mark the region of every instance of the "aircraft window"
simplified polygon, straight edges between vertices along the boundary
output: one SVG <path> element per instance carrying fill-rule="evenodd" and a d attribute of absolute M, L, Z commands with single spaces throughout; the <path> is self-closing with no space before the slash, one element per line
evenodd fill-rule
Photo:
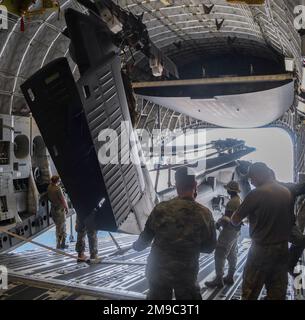
<path fill-rule="evenodd" d="M 19 135 L 15 137 L 14 144 L 14 152 L 15 156 L 17 159 L 21 159 L 26 158 L 29 154 L 29 140 L 27 136 L 25 135 Z"/>

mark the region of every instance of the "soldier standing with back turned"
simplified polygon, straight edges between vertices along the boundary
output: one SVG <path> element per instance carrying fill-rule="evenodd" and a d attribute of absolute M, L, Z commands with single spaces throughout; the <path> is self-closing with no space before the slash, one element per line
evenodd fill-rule
<path fill-rule="evenodd" d="M 51 182 L 48 187 L 47 191 L 48 199 L 51 203 L 51 215 L 56 227 L 56 236 L 57 244 L 56 249 L 65 249 L 69 247 L 66 244 L 66 213 L 68 212 L 68 208 L 66 200 L 64 196 L 61 188 L 59 184 L 61 179 L 56 175 L 51 177 Z"/>
<path fill-rule="evenodd" d="M 252 183 L 256 188 L 247 195 L 240 207 L 233 215 L 231 220 L 233 225 L 239 225 L 244 218 L 249 218 L 250 235 L 252 242 L 248 255 L 243 275 L 242 292 L 242 300 L 257 300 L 264 285 L 266 287 L 268 300 L 284 300 L 286 297 L 286 293 L 288 282 L 288 242 L 293 222 L 291 213 L 293 202 L 292 196 L 288 189 L 281 185 L 276 181 L 272 170 L 262 163 L 255 163 L 249 169 L 249 177 Z"/>
<path fill-rule="evenodd" d="M 77 216 L 76 221 L 75 229 L 77 233 L 77 240 L 75 249 L 78 254 L 78 262 L 89 261 L 93 264 L 98 263 L 102 260 L 98 257 L 98 243 L 97 230 L 91 229 L 93 228 L 88 228 L 85 223 Z M 89 245 L 90 259 L 85 255 L 85 239 L 87 235 Z"/>
<path fill-rule="evenodd" d="M 216 224 L 216 228 L 218 229 L 222 227 L 222 229 L 219 235 L 215 252 L 215 266 L 216 276 L 214 280 L 205 282 L 205 286 L 212 288 L 216 287 L 221 288 L 226 284 L 229 285 L 233 285 L 234 281 L 234 276 L 236 269 L 237 260 L 238 252 L 238 238 L 240 234 L 240 226 L 235 227 L 230 223 L 230 219 L 233 214 L 240 206 L 241 200 L 238 194 L 240 193 L 239 184 L 235 181 L 231 181 L 224 187 L 227 191 L 231 198 L 227 204 L 225 210 L 225 215 L 221 218 L 220 218 Z M 229 267 L 227 276 L 223 278 L 224 273 L 224 269 L 226 260 L 228 260 Z"/>
<path fill-rule="evenodd" d="M 178 197 L 171 200 L 160 203 L 154 208 L 146 223 L 145 228 L 133 246 L 135 250 L 139 251 L 143 250 L 150 245 L 153 240 L 151 251 L 147 261 L 146 274 L 149 285 L 149 293 L 147 298 L 151 300 L 172 300 L 173 290 L 177 300 L 201 300 L 200 289 L 197 282 L 197 277 L 199 269 L 199 258 L 200 252 L 205 252 L 210 253 L 214 250 L 216 243 L 216 234 L 213 217 L 209 210 L 195 201 L 197 193 L 197 185 L 194 173 L 188 167 L 182 167 L 177 170 L 175 176 Z"/>

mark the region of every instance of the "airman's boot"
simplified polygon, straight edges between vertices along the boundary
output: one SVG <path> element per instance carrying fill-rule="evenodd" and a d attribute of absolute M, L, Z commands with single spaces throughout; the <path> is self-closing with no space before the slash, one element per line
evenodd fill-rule
<path fill-rule="evenodd" d="M 230 274 L 227 275 L 227 276 L 223 278 L 224 285 L 225 284 L 230 286 L 234 284 L 234 276 Z"/>
<path fill-rule="evenodd" d="M 220 289 L 224 287 L 224 282 L 222 277 L 218 276 L 216 276 L 214 280 L 210 281 L 206 281 L 205 284 L 208 288 L 216 288 L 216 287 Z"/>
<path fill-rule="evenodd" d="M 64 239 L 63 239 L 60 245 L 60 249 L 68 249 L 69 247 L 70 246 L 66 244 L 66 240 Z"/>
<path fill-rule="evenodd" d="M 101 258 L 94 254 L 92 255 L 90 255 L 90 264 L 97 264 L 101 262 L 102 260 Z"/>
<path fill-rule="evenodd" d="M 78 256 L 77 262 L 85 262 L 89 263 L 90 260 L 89 259 L 84 253 L 79 253 Z"/>

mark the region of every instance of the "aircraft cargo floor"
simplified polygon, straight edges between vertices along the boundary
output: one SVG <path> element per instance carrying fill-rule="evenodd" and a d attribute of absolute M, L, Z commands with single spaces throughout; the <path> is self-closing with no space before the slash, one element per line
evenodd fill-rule
<path fill-rule="evenodd" d="M 104 257 L 101 264 L 89 265 L 85 263 L 77 263 L 74 259 L 51 252 L 44 249 L 30 250 L 14 253 L 8 253 L 0 255 L 0 264 L 6 266 L 9 271 L 9 289 L 0 293 L 0 299 L 25 299 L 29 300 L 50 299 L 59 300 L 66 299 L 70 300 L 83 299 L 144 299 L 147 292 L 147 283 L 145 277 L 145 264 L 149 249 L 139 253 L 131 250 L 122 255 L 112 256 L 118 250 L 110 238 L 99 238 L 99 255 Z M 217 289 L 213 290 L 205 288 L 204 282 L 214 276 L 214 255 L 200 255 L 200 269 L 198 278 L 201 289 L 203 300 L 217 300 L 240 299 L 241 276 L 250 242 L 248 238 L 243 238 L 240 243 L 238 264 L 235 284 L 231 287 L 225 287 L 221 290 Z M 120 234 L 115 236 L 122 249 L 127 248 L 135 240 L 136 236 Z M 74 246 L 72 242 L 67 252 L 74 254 Z M 288 292 L 288 299 L 293 297 L 293 292 Z"/>

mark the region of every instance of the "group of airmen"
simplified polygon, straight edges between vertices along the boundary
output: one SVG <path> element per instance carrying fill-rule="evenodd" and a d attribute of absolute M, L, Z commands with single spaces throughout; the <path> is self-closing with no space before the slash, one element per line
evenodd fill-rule
<path fill-rule="evenodd" d="M 240 190 L 237 182 L 232 181 L 225 186 L 231 199 L 226 204 L 224 216 L 215 223 L 213 216 L 209 209 L 196 202 L 197 190 L 197 184 L 195 175 L 188 167 L 183 167 L 177 170 L 175 175 L 177 194 L 176 198 L 159 204 L 154 208 L 147 221 L 145 228 L 133 246 L 135 250 L 140 251 L 151 245 L 151 249 L 146 268 L 146 275 L 149 285 L 148 299 L 158 300 L 173 299 L 173 293 L 176 299 L 197 300 L 202 299 L 197 279 L 199 268 L 199 259 L 200 253 L 214 253 L 216 278 L 205 283 L 206 287 L 215 288 L 233 284 L 237 261 L 238 245 L 238 240 L 242 223 L 248 223 L 251 243 L 243 273 L 242 290 L 242 300 L 257 300 L 264 286 L 267 293 L 265 299 L 272 300 L 285 300 L 288 282 L 288 273 L 295 275 L 294 270 L 305 247 L 304 224 L 304 205 L 300 205 L 298 225 L 295 216 L 295 203 L 298 197 L 305 194 L 305 184 L 286 184 L 278 182 L 272 169 L 263 163 L 256 163 L 251 165 L 248 171 L 248 177 L 254 188 L 242 202 L 239 196 Z M 226 259 L 228 263 L 228 273 L 224 278 L 224 270 Z M 216 228 L 221 230 L 217 239 Z"/>
<path fill-rule="evenodd" d="M 257 300 L 264 286 L 267 293 L 265 298 L 269 300 L 285 300 L 288 283 L 288 273 L 296 277 L 295 268 L 305 248 L 305 238 L 303 234 L 305 223 L 305 184 L 282 183 L 277 181 L 273 170 L 263 163 L 256 163 L 249 166 L 248 177 L 254 188 L 242 201 L 239 195 L 241 191 L 237 181 L 230 181 L 225 187 L 230 198 L 226 205 L 224 215 L 215 223 L 211 210 L 196 201 L 197 193 L 196 174 L 188 167 L 180 167 L 175 174 L 177 198 L 159 203 L 150 214 L 143 231 L 133 245 L 134 250 L 141 251 L 151 246 L 146 267 L 146 276 L 149 287 L 147 299 L 152 300 L 170 300 L 174 297 L 178 300 L 202 300 L 201 292 L 197 279 L 199 269 L 199 258 L 201 253 L 214 254 L 216 278 L 205 282 L 207 288 L 221 288 L 225 285 L 233 286 L 238 254 L 238 242 L 241 228 L 244 223 L 249 224 L 249 232 L 251 243 L 243 273 L 242 300 Z M 59 184 L 59 177 L 54 175 L 48 188 L 48 197 L 51 203 L 51 214 L 56 226 L 57 249 L 66 249 L 65 214 L 68 209 L 66 201 Z M 88 236 L 91 262 L 98 262 L 97 241 L 97 231 L 89 229 L 78 218 L 76 224 L 77 238 L 76 249 L 79 261 L 87 260 L 85 253 L 85 237 Z M 225 262 L 228 261 L 228 272 L 224 277 Z M 294 213 L 298 207 L 298 220 Z M 220 231 L 218 237 L 216 229 Z"/>

